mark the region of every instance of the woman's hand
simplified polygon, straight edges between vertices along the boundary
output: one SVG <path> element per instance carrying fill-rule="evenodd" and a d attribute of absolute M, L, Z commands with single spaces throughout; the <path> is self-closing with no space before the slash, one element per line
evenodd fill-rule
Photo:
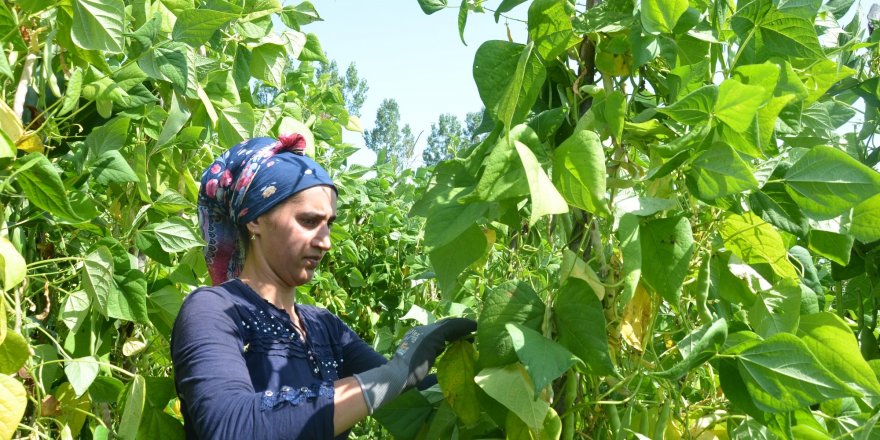
<path fill-rule="evenodd" d="M 406 333 L 393 358 L 385 365 L 354 375 L 361 387 L 370 414 L 408 389 L 419 383 L 428 373 L 436 358 L 445 349 L 446 343 L 462 338 L 476 330 L 477 322 L 464 318 L 448 318 L 429 325 L 415 327 Z"/>

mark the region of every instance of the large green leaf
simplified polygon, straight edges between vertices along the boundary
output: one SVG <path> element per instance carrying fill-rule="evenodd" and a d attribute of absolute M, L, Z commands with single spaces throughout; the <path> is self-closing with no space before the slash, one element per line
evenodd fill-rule
<path fill-rule="evenodd" d="M 234 145 L 245 139 L 249 139 L 252 135 L 256 124 L 255 115 L 252 106 L 245 102 L 235 106 L 223 108 L 220 113 L 220 119 L 218 125 L 220 144 L 227 145 Z"/>
<path fill-rule="evenodd" d="M 74 335 L 82 325 L 87 322 L 88 315 L 91 305 L 91 298 L 89 294 L 83 290 L 78 290 L 71 293 L 67 298 L 62 306 L 61 317 L 65 325 Z"/>
<path fill-rule="evenodd" d="M 97 376 L 99 369 L 99 364 L 97 359 L 93 356 L 86 357 L 68 360 L 64 368 L 65 373 L 77 397 L 82 396 L 88 389 Z"/>
<path fill-rule="evenodd" d="M 502 404 L 517 416 L 528 426 L 533 429 L 540 429 L 549 410 L 549 404 L 545 401 L 536 397 L 533 387 L 523 366 L 519 364 L 515 364 L 502 367 L 488 368 L 481 371 L 475 378 L 476 383 L 491 397 Z"/>
<path fill-rule="evenodd" d="M 6 332 L 6 336 L 0 344 L 0 375 L 15 374 L 22 368 L 30 357 L 30 349 L 27 340 L 17 332 L 10 330 Z"/>
<path fill-rule="evenodd" d="M 860 203 L 855 207 L 850 227 L 850 231 L 856 239 L 865 243 L 880 240 L 880 193 Z"/>
<path fill-rule="evenodd" d="M 491 201 L 496 201 L 508 198 L 520 197 L 529 193 L 529 186 L 521 160 L 518 156 L 514 142 L 519 140 L 529 145 L 528 137 L 537 140 L 537 136 L 531 128 L 523 125 L 515 128 L 509 136 L 500 138 L 484 161 L 485 168 L 476 188 L 476 195 L 480 200 Z"/>
<path fill-rule="evenodd" d="M 511 127 L 522 122 L 537 98 L 546 76 L 546 72 L 542 63 L 535 50 L 534 42 L 530 42 L 523 49 L 518 59 L 515 71 L 509 82 L 505 84 L 506 88 L 497 106 L 497 119 L 507 127 Z"/>
<path fill-rule="evenodd" d="M 880 192 L 880 174 L 857 161 L 844 152 L 832 147 L 819 146 L 813 148 L 803 155 L 785 174 L 785 180 L 788 192 L 798 205 L 806 211 L 825 216 L 836 216 L 866 200 Z"/>
<path fill-rule="evenodd" d="M 692 163 L 692 168 L 687 175 L 688 183 L 695 196 L 703 200 L 708 201 L 751 190 L 758 189 L 758 184 L 751 169 L 729 145 L 718 142 L 698 156 Z"/>
<path fill-rule="evenodd" d="M 726 320 L 722 318 L 697 329 L 690 333 L 677 344 L 678 349 L 682 356 L 681 360 L 669 369 L 656 373 L 657 376 L 673 379 L 678 379 L 692 369 L 712 358 L 721 348 L 727 337 L 728 325 Z"/>
<path fill-rule="evenodd" d="M 432 14 L 438 11 L 445 9 L 447 6 L 447 0 L 418 0 L 419 5 L 425 14 Z"/>
<path fill-rule="evenodd" d="M 718 86 L 712 85 L 707 85 L 696 90 L 687 95 L 665 108 L 660 109 L 661 112 L 668 115 L 673 119 L 681 123 L 693 126 L 704 124 L 711 116 L 712 111 L 718 98 Z"/>
<path fill-rule="evenodd" d="M 744 132 L 754 121 L 759 108 L 766 102 L 764 89 L 758 86 L 746 85 L 734 79 L 727 79 L 718 86 L 718 95 L 714 110 L 714 116 L 738 132 Z"/>
<path fill-rule="evenodd" d="M 111 183 L 116 183 L 135 182 L 139 180 L 134 171 L 119 151 L 113 150 L 104 153 L 92 161 L 89 170 L 96 182 L 103 185 L 107 185 Z"/>
<path fill-rule="evenodd" d="M 451 344 L 437 362 L 437 378 L 446 401 L 458 417 L 467 425 L 471 425 L 479 420 L 481 410 L 477 395 L 477 390 L 474 378 L 477 372 L 476 365 L 476 352 L 470 342 L 464 341 L 458 341 Z"/>
<path fill-rule="evenodd" d="M 19 284 L 25 279 L 27 270 L 26 263 L 24 259 L 12 243 L 5 237 L 0 237 L 0 277 L 2 277 L 2 286 L 3 290 L 8 291 Z M 0 338 L 1 343 L 3 338 Z"/>
<path fill-rule="evenodd" d="M 159 145 L 164 145 L 171 141 L 190 119 L 191 113 L 187 105 L 186 100 L 181 97 L 175 92 L 171 98 L 169 113 L 161 132 L 157 140 Z"/>
<path fill-rule="evenodd" d="M 281 20 L 284 24 L 293 29 L 299 30 L 301 26 L 318 21 L 322 21 L 322 19 L 312 3 L 308 1 L 304 1 L 298 4 L 286 6 L 281 10 L 280 15 Z"/>
<path fill-rule="evenodd" d="M 677 305 L 682 284 L 687 274 L 690 260 L 694 252 L 695 248 L 691 226 L 687 218 L 679 216 L 652 220 L 642 224 L 640 228 L 640 241 L 642 257 L 642 279 L 669 302 Z"/>
<path fill-rule="evenodd" d="M 81 220 L 71 206 L 66 190 L 59 174 L 55 167 L 43 154 L 33 153 L 16 162 L 17 168 L 22 171 L 18 174 L 16 181 L 27 197 L 29 202 L 42 209 L 65 220 Z"/>
<path fill-rule="evenodd" d="M 831 312 L 822 312 L 801 317 L 797 334 L 821 364 L 849 386 L 863 394 L 866 402 L 872 406 L 876 405 L 880 399 L 880 382 L 861 354 L 858 343 L 853 332 L 843 319 Z"/>
<path fill-rule="evenodd" d="M 88 149 L 89 156 L 93 158 L 101 158 L 105 153 L 121 149 L 126 143 L 130 123 L 130 119 L 126 117 L 118 117 L 105 124 L 94 128 L 86 138 L 85 143 Z"/>
<path fill-rule="evenodd" d="M 184 43 L 196 47 L 206 43 L 211 37 L 216 32 L 225 26 L 225 24 L 238 16 L 236 14 L 208 9 L 187 9 L 178 13 L 172 33 L 172 40 Z"/>
<path fill-rule="evenodd" d="M 480 353 L 479 362 L 482 367 L 494 367 L 508 364 L 517 360 L 516 354 L 505 324 L 512 323 L 522 324 L 534 330 L 540 330 L 544 317 L 545 307 L 544 303 L 531 287 L 521 282 L 509 281 L 488 291 L 483 302 L 483 308 L 479 317 L 479 328 L 477 338 Z"/>
<path fill-rule="evenodd" d="M 808 106 L 817 101 L 835 84 L 842 80 L 855 74 L 856 73 L 853 69 L 829 59 L 825 59 L 817 62 L 805 62 L 806 65 L 800 73 L 802 77 L 802 86 L 806 94 L 803 105 Z M 795 78 L 791 81 L 797 81 Z"/>
<path fill-rule="evenodd" d="M 854 243 L 854 237 L 851 235 L 840 234 L 835 232 L 812 229 L 808 235 L 808 248 L 816 254 L 827 258 L 843 266 L 847 266 L 850 260 L 852 248 Z"/>
<path fill-rule="evenodd" d="M 302 50 L 297 59 L 304 62 L 311 61 L 316 61 L 324 63 L 328 63 L 318 38 L 315 34 L 309 33 L 306 36 L 305 44 L 302 46 Z"/>
<path fill-rule="evenodd" d="M 530 6 L 528 12 L 528 26 L 530 40 L 535 41 L 537 53 L 545 60 L 550 60 L 555 58 L 578 41 L 573 33 L 570 15 L 566 8 L 566 0 L 536 0 Z"/>
<path fill-rule="evenodd" d="M 433 249 L 428 255 L 435 270 L 439 286 L 445 297 L 452 298 L 457 279 L 461 272 L 484 256 L 488 250 L 486 237 L 480 227 L 473 224 L 456 238 L 444 245 Z"/>
<path fill-rule="evenodd" d="M 73 0 L 73 24 L 71 30 L 71 38 L 78 46 L 88 50 L 99 50 L 114 53 L 122 52 L 124 43 L 125 21 L 125 5 L 123 0 Z"/>
<path fill-rule="evenodd" d="M 155 47 L 146 55 L 138 59 L 138 66 L 151 77 L 158 80 L 162 80 L 170 82 L 176 92 L 184 95 L 194 83 L 190 83 L 190 74 L 194 72 L 195 66 L 192 66 L 188 58 L 189 48 L 186 44 L 174 42 L 173 43 Z"/>
<path fill-rule="evenodd" d="M 640 3 L 640 13 L 642 25 L 647 32 L 652 34 L 671 33 L 679 19 L 689 7 L 688 0 L 642 0 Z"/>
<path fill-rule="evenodd" d="M 591 374 L 602 375 L 609 375 L 614 374 L 614 366 L 610 357 L 603 307 L 596 294 L 587 282 L 577 278 L 569 277 L 559 291 L 553 304 L 554 316 L 559 337 L 559 342 L 583 361 Z"/>
<path fill-rule="evenodd" d="M 749 312 L 749 320 L 755 332 L 765 338 L 780 333 L 792 333 L 796 330 L 800 318 L 802 294 L 799 286 L 780 286 L 774 289 L 766 290 L 759 293 L 755 302 Z"/>
<path fill-rule="evenodd" d="M 781 333 L 765 340 L 751 343 L 735 355 L 737 367 L 744 381 L 748 392 L 759 409 L 771 413 L 791 411 L 835 398 L 858 396 L 860 394 L 837 378 L 819 363 L 804 343 L 792 334 Z"/>
<path fill-rule="evenodd" d="M 142 229 L 139 233 L 145 233 L 154 235 L 162 249 L 166 252 L 179 252 L 204 245 L 204 241 L 194 233 L 190 224 L 181 218 L 177 217 L 171 217 L 163 222 L 152 224 Z"/>
<path fill-rule="evenodd" d="M 527 46 L 503 41 L 488 41 L 479 47 L 474 57 L 473 74 L 481 99 L 492 117 L 510 127 L 521 121 L 531 108 L 537 97 L 546 74 L 543 65 L 534 50 L 533 43 Z"/>
<path fill-rule="evenodd" d="M 137 436 L 138 430 L 144 410 L 146 392 L 144 379 L 141 375 L 137 374 L 129 385 L 128 395 L 127 395 L 123 413 L 121 417 L 117 434 L 121 439 L 128 440 L 134 440 Z"/>
<path fill-rule="evenodd" d="M 608 214 L 608 209 L 606 199 L 606 177 L 605 158 L 600 140 L 594 132 L 584 129 L 576 132 L 554 150 L 553 175 L 553 180 L 565 200 L 571 205 L 591 213 Z"/>
<path fill-rule="evenodd" d="M 809 228 L 808 222 L 802 211 L 787 193 L 783 184 L 779 183 L 768 183 L 759 191 L 753 192 L 749 197 L 750 207 L 765 220 L 781 230 L 798 236 L 805 237 Z"/>
<path fill-rule="evenodd" d="M 126 273 L 124 277 L 117 277 L 118 289 L 112 289 L 107 304 L 107 313 L 109 317 L 146 324 L 150 324 L 147 308 L 147 281 L 142 272 L 136 269 L 131 269 Z"/>
<path fill-rule="evenodd" d="M 253 49 L 250 66 L 250 71 L 255 78 L 262 80 L 274 87 L 279 88 L 283 88 L 284 78 L 284 70 L 287 65 L 288 52 L 284 45 L 265 43 Z"/>
<path fill-rule="evenodd" d="M 0 438 L 7 438 L 11 439 L 18 429 L 19 423 L 24 415 L 28 402 L 28 396 L 24 386 L 19 381 L 12 377 L 4 374 L 0 376 Z"/>
<path fill-rule="evenodd" d="M 553 341 L 543 336 L 538 332 L 534 330 L 516 323 L 510 323 L 505 326 L 511 338 L 518 358 L 525 368 L 533 382 L 535 395 L 539 395 L 543 389 L 559 377 L 573 365 L 580 361 L 570 351 Z"/>
<path fill-rule="evenodd" d="M 171 415 L 166 409 L 173 400 L 177 398 L 173 378 L 167 377 L 144 377 L 144 386 L 146 393 L 145 405 L 138 431 L 137 438 L 150 439 L 185 440 L 185 432 L 178 419 Z"/>
<path fill-rule="evenodd" d="M 107 314 L 107 306 L 110 296 L 117 288 L 113 276 L 113 257 L 109 249 L 105 246 L 101 246 L 85 257 L 81 277 L 83 289 L 88 293 L 94 303 L 98 305 L 103 314 Z"/>
<path fill-rule="evenodd" d="M 566 202 L 557 190 L 541 166 L 533 152 L 524 144 L 518 141 L 514 141 L 515 147 L 523 165 L 531 194 L 532 207 L 529 222 L 530 225 L 534 225 L 540 217 L 553 214 L 560 214 L 568 212 L 568 206 Z"/>
<path fill-rule="evenodd" d="M 744 262 L 749 264 L 760 263 L 769 264 L 775 273 L 782 278 L 793 280 L 797 280 L 797 273 L 794 267 L 788 260 L 785 243 L 779 233 L 770 225 L 752 213 L 748 212 L 742 215 L 731 213 L 727 213 L 721 227 L 720 232 L 726 247 Z"/>
<path fill-rule="evenodd" d="M 517 6 L 525 2 L 527 0 L 502 0 L 498 6 L 495 11 L 494 18 L 497 23 L 502 14 L 509 11 L 513 9 Z"/>
<path fill-rule="evenodd" d="M 741 40 L 740 52 L 748 55 L 745 59 L 756 62 L 764 61 L 775 55 L 786 57 L 795 57 L 813 59 L 822 58 L 824 54 L 820 45 L 817 34 L 813 27 L 813 19 L 805 18 L 777 8 L 771 0 L 756 0 L 748 2 L 741 2 L 741 6 L 731 20 L 731 26 Z"/>
<path fill-rule="evenodd" d="M 147 297 L 147 308 L 150 322 L 165 336 L 170 338 L 171 331 L 175 319 L 182 305 L 184 295 L 180 292 L 172 285 L 168 285 L 150 293 Z"/>
<path fill-rule="evenodd" d="M 625 305 L 633 298 L 636 289 L 641 278 L 642 264 L 642 254 L 639 230 L 639 219 L 636 215 L 627 213 L 620 218 L 618 229 L 616 235 L 620 245 L 620 249 L 623 260 L 623 279 L 624 283 L 621 295 L 622 298 L 621 303 Z"/>
<path fill-rule="evenodd" d="M 433 413 L 433 406 L 417 389 L 403 394 L 382 407 L 373 414 L 373 418 L 380 422 L 396 439 L 414 440 L 424 424 Z"/>
<path fill-rule="evenodd" d="M 450 201 L 441 205 L 436 205 L 430 210 L 426 220 L 424 236 L 425 245 L 429 251 L 446 245 L 462 234 L 484 215 L 489 206 L 485 203 L 479 202 L 463 204 L 458 202 L 462 192 L 458 192 Z"/>

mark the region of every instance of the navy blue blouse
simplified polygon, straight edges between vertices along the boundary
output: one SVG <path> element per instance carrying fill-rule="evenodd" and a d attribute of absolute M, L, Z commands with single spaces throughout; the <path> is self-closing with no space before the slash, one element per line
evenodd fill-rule
<path fill-rule="evenodd" d="M 171 342 L 171 352 L 175 373 L 175 380 L 188 439 L 333 439 L 333 381 L 374 368 L 387 362 L 336 316 L 324 309 L 303 305 L 295 306 L 309 341 L 303 341 L 286 312 L 272 305 L 239 280 L 235 279 L 214 287 L 201 288 L 188 295 L 175 322 Z M 336 438 L 347 438 L 347 433 Z"/>

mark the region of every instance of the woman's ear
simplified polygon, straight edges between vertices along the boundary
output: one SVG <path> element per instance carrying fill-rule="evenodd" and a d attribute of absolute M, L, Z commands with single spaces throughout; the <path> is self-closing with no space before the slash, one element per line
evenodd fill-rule
<path fill-rule="evenodd" d="M 259 235 L 260 231 L 260 226 L 259 219 L 254 219 L 246 224 L 247 231 L 250 236 Z"/>

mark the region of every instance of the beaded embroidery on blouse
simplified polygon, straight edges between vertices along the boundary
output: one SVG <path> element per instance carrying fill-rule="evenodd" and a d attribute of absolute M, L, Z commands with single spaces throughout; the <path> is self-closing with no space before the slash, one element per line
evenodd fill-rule
<path fill-rule="evenodd" d="M 261 411 L 273 409 L 278 407 L 286 402 L 293 406 L 297 406 L 306 401 L 313 401 L 320 397 L 325 397 L 332 398 L 334 395 L 334 390 L 332 382 L 326 381 L 319 384 L 314 384 L 310 387 L 303 387 L 299 389 L 293 389 L 287 386 L 282 387 L 280 391 L 276 393 L 269 390 L 265 391 L 261 398 Z"/>

